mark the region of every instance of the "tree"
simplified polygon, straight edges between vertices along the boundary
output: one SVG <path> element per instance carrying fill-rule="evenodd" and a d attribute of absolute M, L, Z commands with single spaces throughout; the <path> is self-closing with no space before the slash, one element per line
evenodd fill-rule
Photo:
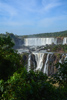
<path fill-rule="evenodd" d="M 3 84 L 3 81 L 0 82 L 2 87 L 3 87 L 3 92 L 1 88 L 2 95 L 2 99 L 7 100 L 47 100 L 51 99 L 52 100 L 56 100 L 52 98 L 55 98 L 50 95 L 53 94 L 54 96 L 54 91 L 55 89 L 50 83 L 45 80 L 47 80 L 47 76 L 45 75 L 41 72 L 34 72 L 32 71 L 28 72 L 24 69 L 20 72 L 22 73 L 14 73 L 13 75 L 8 81 Z M 48 95 L 49 93 L 49 97 Z"/>
<path fill-rule="evenodd" d="M 0 83 L 1 98 L 0 99 L 3 100 L 67 100 L 67 90 L 64 88 L 59 88 L 55 87 L 47 81 L 47 79 L 48 77 L 41 72 L 32 72 L 34 71 L 27 72 L 26 69 L 23 68 L 20 72 L 21 73 L 16 72 L 12 75 L 14 76 L 9 77 L 11 78 L 9 79 L 5 82 L 1 80 Z"/>
<path fill-rule="evenodd" d="M 21 68 L 20 59 L 21 59 L 19 55 L 17 54 L 16 50 L 12 49 L 12 48 L 14 45 L 14 43 L 12 42 L 10 37 L 8 36 L 9 37 L 1 38 L 0 36 L 0 79 L 2 79 L 6 80 L 12 75 L 13 75 L 14 72 L 17 71 L 20 66 Z"/>
<path fill-rule="evenodd" d="M 62 63 L 57 63 L 56 66 L 57 70 L 58 69 L 57 73 L 52 76 L 53 80 L 53 83 L 58 83 L 60 87 L 61 86 L 67 87 L 67 60 L 65 60 L 64 63 L 60 64 Z"/>

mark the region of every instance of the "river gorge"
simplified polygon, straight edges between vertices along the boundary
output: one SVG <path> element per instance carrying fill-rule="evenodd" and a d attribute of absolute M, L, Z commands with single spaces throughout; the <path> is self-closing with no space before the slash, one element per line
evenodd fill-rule
<path fill-rule="evenodd" d="M 59 62 L 59 63 L 63 63 L 66 59 L 67 58 L 67 54 L 65 53 L 50 52 L 48 52 L 45 50 L 36 51 L 32 51 L 30 52 L 26 50 L 25 53 L 22 49 L 21 51 L 22 51 L 21 55 L 22 53 L 22 58 L 23 60 L 21 61 L 25 62 L 24 65 L 26 66 L 28 73 L 32 68 L 32 70 L 37 71 L 37 70 L 42 71 L 42 72 L 47 74 L 49 76 L 56 73 L 57 72 L 57 68 L 56 68 L 55 64 Z"/>
<path fill-rule="evenodd" d="M 47 52 L 49 51 L 43 49 L 45 45 L 47 48 L 47 45 L 55 44 L 56 45 L 63 44 L 61 45 L 67 44 L 67 37 L 63 37 L 65 38 L 24 38 L 24 43 L 22 44 L 23 43 L 18 43 L 22 45 L 21 49 L 17 49 L 19 54 L 21 55 L 22 53 L 22 58 L 24 63 L 25 62 L 24 66 L 25 65 L 27 69 L 27 71 L 30 71 L 31 69 L 35 71 L 40 70 L 38 71 L 42 71 L 42 72 L 47 74 L 49 76 L 56 73 L 57 72 L 57 68 L 56 68 L 55 64 L 59 62 L 59 63 L 63 63 L 66 59 L 67 58 L 67 54 L 66 53 L 54 52 L 49 52 L 51 51 Z"/>

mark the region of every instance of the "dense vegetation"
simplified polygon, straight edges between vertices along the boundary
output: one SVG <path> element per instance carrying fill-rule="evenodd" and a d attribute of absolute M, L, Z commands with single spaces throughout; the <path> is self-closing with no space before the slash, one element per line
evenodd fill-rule
<path fill-rule="evenodd" d="M 10 33 L 6 32 L 6 34 L 2 34 L 1 32 L 0 37 L 3 38 L 10 36 L 11 40 L 15 45 L 14 44 L 13 48 L 16 49 L 21 47 L 20 40 L 23 45 L 24 41 L 23 37 L 18 37 L 20 36 L 15 35 L 12 33 Z"/>
<path fill-rule="evenodd" d="M 0 36 L 1 37 L 5 37 L 10 36 L 15 43 L 15 40 L 21 38 L 23 41 L 23 38 L 30 37 L 34 38 L 35 37 L 67 37 L 67 30 L 65 31 L 56 32 L 50 33 L 42 33 L 38 34 L 28 35 L 21 36 L 15 35 L 12 33 L 5 32 L 7 33 L 5 34 L 1 33 Z"/>
<path fill-rule="evenodd" d="M 31 38 L 38 37 L 67 37 L 67 30 L 65 31 L 58 32 L 48 33 L 43 33 L 31 35 L 26 35 L 23 37 L 33 37 Z"/>
<path fill-rule="evenodd" d="M 22 61 L 20 56 L 18 55 L 16 51 L 12 49 L 12 46 L 15 44 L 11 41 L 10 37 L 5 37 L 7 38 L 3 37 L 5 38 L 0 38 L 0 100 L 67 100 L 67 64 L 66 60 L 63 64 L 58 63 L 56 66 L 58 68 L 59 68 L 58 72 L 50 78 L 49 79 L 47 75 L 42 73 L 43 72 L 36 71 L 38 72 L 33 72 L 32 70 L 29 72 L 27 72 L 25 68 L 23 66 L 23 61 Z M 59 85 L 58 87 L 54 86 L 53 83 L 58 83 Z M 60 69 L 59 67 L 60 64 Z"/>
<path fill-rule="evenodd" d="M 2 79 L 6 80 L 10 77 L 9 76 L 13 75 L 14 72 L 17 71 L 20 66 L 20 57 L 17 53 L 16 50 L 12 49 L 12 48 L 14 45 L 14 43 L 12 42 L 10 37 L 8 36 L 9 37 L 4 38 L 6 37 L 2 38 L 0 36 L 0 79 Z"/>
<path fill-rule="evenodd" d="M 67 53 L 67 44 L 63 45 L 61 44 L 57 45 L 54 44 L 50 45 L 46 45 L 46 47 L 44 47 L 44 49 L 52 52 L 58 52 L 63 53 L 63 52 Z"/>

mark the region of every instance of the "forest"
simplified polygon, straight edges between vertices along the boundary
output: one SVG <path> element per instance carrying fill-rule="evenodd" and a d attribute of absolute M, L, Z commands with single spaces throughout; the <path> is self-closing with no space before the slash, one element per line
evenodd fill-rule
<path fill-rule="evenodd" d="M 26 38 L 29 37 L 34 37 L 32 38 L 37 37 L 67 37 L 67 30 L 65 31 L 56 32 L 46 33 L 42 33 L 38 34 L 28 35 L 22 36 Z"/>
<path fill-rule="evenodd" d="M 56 44 L 50 44 L 52 45 L 48 45 L 44 47 L 44 50 L 47 50 L 48 52 L 48 50 L 52 52 L 58 52 L 63 53 L 67 53 L 67 44 L 61 45 L 63 44 L 54 45 Z"/>
<path fill-rule="evenodd" d="M 67 30 L 65 31 L 56 32 L 46 33 L 35 34 L 29 35 L 23 35 L 17 36 L 19 35 L 15 35 L 12 33 L 6 32 L 6 34 L 2 33 L 0 33 L 0 37 L 5 37 L 9 36 L 13 39 L 15 39 L 21 37 L 23 39 L 24 38 L 31 37 L 35 38 L 33 37 L 67 37 Z"/>
<path fill-rule="evenodd" d="M 67 61 L 66 61 L 62 64 L 58 62 L 56 65 L 57 69 L 58 67 L 58 72 L 57 72 L 53 75 L 50 77 L 49 77 L 45 74 L 41 73 L 43 72 L 38 71 L 34 72 L 35 71 L 31 70 L 28 72 L 27 71 L 21 56 L 17 53 L 17 51 L 13 49 L 14 44 L 11 39 L 10 36 L 5 37 L 4 35 L 4 37 L 0 37 L 0 100 L 67 100 Z M 60 69 L 59 67 L 60 64 Z"/>

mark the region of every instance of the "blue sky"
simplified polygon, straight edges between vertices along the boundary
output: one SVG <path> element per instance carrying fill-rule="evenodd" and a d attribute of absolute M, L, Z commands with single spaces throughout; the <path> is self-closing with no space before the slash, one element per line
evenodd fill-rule
<path fill-rule="evenodd" d="M 10 32 L 11 34 L 11 32 L 18 35 L 24 35 L 35 34 L 39 33 L 54 32 L 67 30 L 67 0 L 0 0 L 0 33 Z"/>

